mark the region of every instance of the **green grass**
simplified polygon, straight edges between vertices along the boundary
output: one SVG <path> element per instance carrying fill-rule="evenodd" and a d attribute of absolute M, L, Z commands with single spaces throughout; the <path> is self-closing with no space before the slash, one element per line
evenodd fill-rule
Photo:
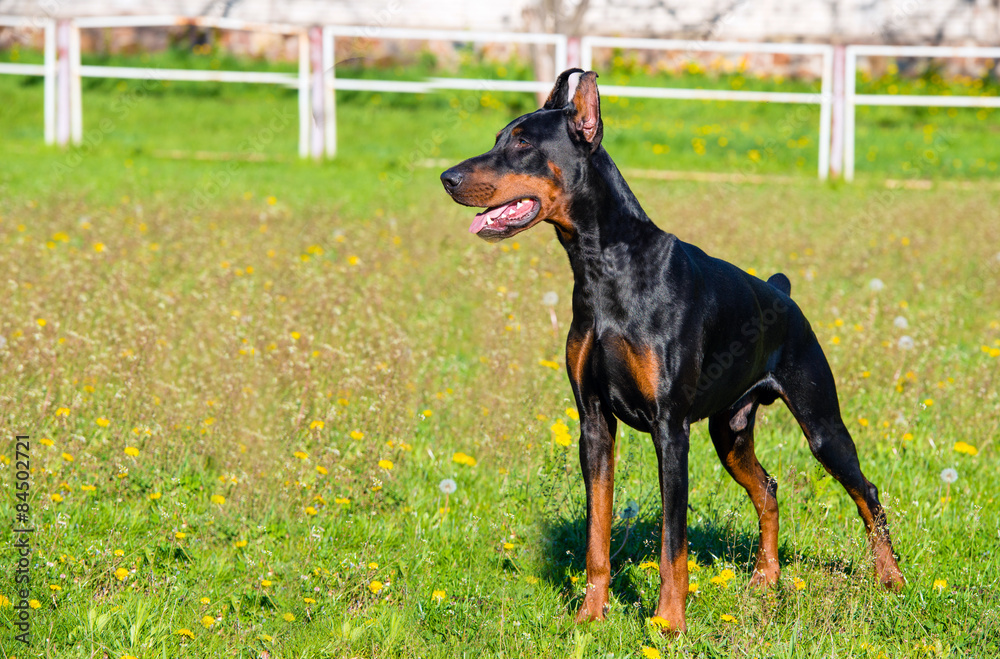
<path fill-rule="evenodd" d="M 341 104 L 341 158 L 320 166 L 295 160 L 295 98 L 292 92 L 225 87 L 193 97 L 188 89 L 155 88 L 123 110 L 136 86 L 103 85 L 85 92 L 87 130 L 112 122 L 89 147 L 64 152 L 41 146 L 40 86 L 4 77 L 0 113 L 0 269 L 6 294 L 0 320 L 0 414 L 5 421 L 1 482 L 14 485 L 14 433 L 31 434 L 34 649 L 27 651 L 3 629 L 2 656 L 117 657 L 229 656 L 274 657 L 640 656 L 644 646 L 668 656 L 994 657 L 998 649 L 998 460 L 1000 319 L 995 234 L 1000 193 L 988 187 L 885 190 L 878 158 L 855 186 L 818 185 L 808 167 L 788 185 L 742 186 L 633 180 L 632 186 L 658 225 L 762 276 L 784 270 L 828 353 L 866 474 L 881 490 L 908 585 L 901 595 L 884 593 L 874 584 L 860 521 L 846 494 L 818 468 L 793 420 L 780 404 L 762 410 L 757 429 L 757 455 L 780 483 L 782 583 L 766 595 L 747 590 L 757 529 L 752 506 L 720 466 L 703 423 L 692 430 L 689 538 L 699 592 L 687 601 L 688 634 L 665 639 L 649 627 L 659 579 L 640 564 L 658 555 L 655 457 L 647 436 L 625 430 L 617 443 L 616 511 L 635 499 L 641 511 L 625 542 L 625 524 L 615 521 L 611 619 L 581 628 L 571 622 L 583 588 L 583 495 L 562 352 L 572 283 L 563 252 L 545 226 L 494 247 L 467 235 L 471 213 L 447 200 L 427 159 L 459 159 L 487 149 L 512 112 L 505 100 L 445 96 L 406 108 L 374 95 Z M 609 102 L 607 147 L 622 166 L 732 170 L 723 157 L 683 153 L 693 126 L 750 124 L 739 149 L 779 137 L 783 107 Z M 967 160 L 996 146 L 974 136 L 979 120 L 950 121 L 957 157 Z M 761 158 L 761 172 L 794 173 L 801 148 Z M 0 594 L 14 601 L 14 547 L 6 534 Z M 172 152 L 262 153 L 264 160 L 205 161 Z M 902 140 L 922 140 L 922 126 L 901 110 L 892 124 Z M 570 427 L 572 446 L 559 447 L 550 428 L 559 419 Z M 654 158 L 647 138 L 682 145 Z M 541 297 L 556 291 L 557 332 Z M 736 573 L 725 587 L 710 582 L 726 568 Z M 960 477 L 949 489 L 939 477 L 950 466 Z M 459 487 L 447 499 L 438 488 L 445 477 Z M 977 447 L 974 457 L 953 450 L 959 440 Z M 453 461 L 459 451 L 475 458 L 474 466 Z M 262 134 L 272 117 L 292 117 Z"/>

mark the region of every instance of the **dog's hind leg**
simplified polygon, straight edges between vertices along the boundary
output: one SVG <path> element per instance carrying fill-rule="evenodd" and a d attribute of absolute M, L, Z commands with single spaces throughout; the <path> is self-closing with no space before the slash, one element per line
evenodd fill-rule
<path fill-rule="evenodd" d="M 894 555 L 885 513 L 878 497 L 878 490 L 862 473 L 855 445 L 842 419 L 834 379 L 822 350 L 812 331 L 806 326 L 802 340 L 787 350 L 775 373 L 775 378 L 780 385 L 781 396 L 805 433 L 811 451 L 829 473 L 843 486 L 854 501 L 865 526 L 869 542 L 874 555 L 875 569 L 880 582 L 888 588 L 899 590 L 903 586 L 904 580 Z"/>
<path fill-rule="evenodd" d="M 719 457 L 728 472 L 736 482 L 746 490 L 757 512 L 760 536 L 756 562 L 751 585 L 762 587 L 777 583 L 780 573 L 778 558 L 778 539 L 779 517 L 776 497 L 778 484 L 763 468 L 755 455 L 753 433 L 756 412 L 759 404 L 756 394 L 749 394 L 731 408 L 710 417 L 709 422 L 709 431 Z"/>

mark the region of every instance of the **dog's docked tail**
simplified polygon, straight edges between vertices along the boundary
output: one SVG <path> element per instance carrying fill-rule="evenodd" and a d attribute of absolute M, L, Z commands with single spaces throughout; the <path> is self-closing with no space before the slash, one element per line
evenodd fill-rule
<path fill-rule="evenodd" d="M 766 282 L 770 285 L 787 296 L 790 296 L 790 292 L 791 286 L 790 281 L 787 276 L 779 272 L 771 276 Z"/>

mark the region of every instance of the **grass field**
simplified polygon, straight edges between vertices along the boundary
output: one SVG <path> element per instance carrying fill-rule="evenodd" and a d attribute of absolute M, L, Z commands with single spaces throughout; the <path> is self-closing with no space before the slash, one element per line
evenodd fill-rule
<path fill-rule="evenodd" d="M 689 633 L 678 639 L 662 637 L 648 622 L 656 599 L 659 512 L 654 452 L 647 436 L 624 430 L 619 439 L 615 510 L 637 501 L 638 521 L 615 520 L 611 619 L 579 628 L 571 620 L 583 592 L 583 490 L 576 458 L 578 428 L 562 356 L 572 282 L 564 254 L 547 226 L 494 246 L 468 236 L 471 213 L 448 200 L 426 159 L 460 159 L 487 149 L 513 109 L 504 97 L 445 97 L 397 104 L 371 95 L 341 103 L 341 158 L 321 166 L 295 160 L 295 97 L 285 90 L 153 88 L 101 83 L 85 91 L 88 145 L 67 152 L 41 147 L 41 87 L 0 78 L 0 265 L 5 293 L 0 319 L 0 415 L 4 420 L 0 464 L 8 516 L 14 522 L 15 433 L 31 434 L 31 649 L 13 639 L 16 552 L 11 533 L 4 534 L 0 580 L 0 657 L 650 657 L 975 657 L 1000 653 L 1000 504 L 997 500 L 1000 348 L 1000 193 L 986 181 L 960 191 L 939 178 L 970 172 L 947 163 L 985 161 L 975 174 L 989 179 L 997 122 L 964 115 L 936 124 L 950 139 L 928 142 L 921 114 L 899 111 L 863 125 L 882 147 L 853 187 L 813 181 L 812 118 L 778 144 L 787 107 L 605 102 L 608 149 L 622 167 L 733 170 L 751 160 L 765 173 L 791 174 L 789 184 L 744 185 L 633 180 L 633 188 L 659 226 L 762 276 L 781 270 L 819 335 L 838 379 L 842 407 L 869 478 L 880 487 L 908 585 L 901 594 L 887 594 L 874 585 L 860 521 L 847 495 L 816 465 L 795 422 L 779 403 L 758 416 L 757 455 L 780 484 L 782 583 L 764 595 L 748 589 L 757 524 L 745 493 L 722 471 L 703 423 L 692 429 L 689 535 L 695 593 L 687 602 Z M 695 129 L 719 125 L 739 149 L 694 151 Z M 886 189 L 881 179 L 908 174 L 939 180 L 928 190 Z M 941 157 L 915 161 L 908 143 L 926 145 Z M 569 447 L 552 427 L 569 426 Z"/>

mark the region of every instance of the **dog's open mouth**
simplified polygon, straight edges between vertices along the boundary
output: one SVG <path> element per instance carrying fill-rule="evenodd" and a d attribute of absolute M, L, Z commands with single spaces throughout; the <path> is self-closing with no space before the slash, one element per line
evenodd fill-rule
<path fill-rule="evenodd" d="M 486 239 L 498 240 L 511 235 L 518 230 L 526 228 L 537 215 L 541 205 L 538 200 L 530 198 L 521 198 L 502 205 L 496 206 L 476 215 L 475 219 L 469 228 L 470 232 Z"/>

